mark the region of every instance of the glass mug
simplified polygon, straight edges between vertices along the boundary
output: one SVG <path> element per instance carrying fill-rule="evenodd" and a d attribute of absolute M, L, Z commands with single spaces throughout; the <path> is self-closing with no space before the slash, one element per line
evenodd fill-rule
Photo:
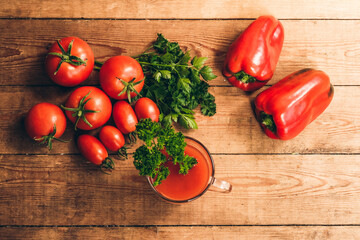
<path fill-rule="evenodd" d="M 186 176 L 178 173 L 179 167 L 173 165 L 170 161 L 166 165 L 170 170 L 170 174 L 159 186 L 154 187 L 152 178 L 148 176 L 147 178 L 150 185 L 155 192 L 163 199 L 171 203 L 184 203 L 192 201 L 203 195 L 207 190 L 211 190 L 226 193 L 231 193 L 232 185 L 228 182 L 214 178 L 215 169 L 213 160 L 209 152 L 203 144 L 196 140 L 190 137 L 185 137 L 185 141 L 187 145 L 185 148 L 185 154 L 196 158 L 198 162 L 189 172 Z"/>

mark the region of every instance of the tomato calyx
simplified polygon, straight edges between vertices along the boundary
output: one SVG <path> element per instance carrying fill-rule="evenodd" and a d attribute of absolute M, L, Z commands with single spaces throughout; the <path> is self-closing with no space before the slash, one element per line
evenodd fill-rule
<path fill-rule="evenodd" d="M 115 166 L 114 162 L 113 161 L 110 157 L 106 157 L 108 158 L 104 158 L 106 159 L 101 163 L 100 168 L 101 171 L 106 174 L 110 174 L 111 170 L 113 170 Z"/>
<path fill-rule="evenodd" d="M 119 149 L 117 154 L 119 158 L 124 160 L 127 159 L 128 156 L 127 151 L 128 148 L 124 146 Z"/>
<path fill-rule="evenodd" d="M 104 63 L 97 60 L 95 60 L 94 63 L 94 70 L 95 70 L 99 71 Z"/>
<path fill-rule="evenodd" d="M 59 57 L 61 59 L 54 74 L 55 75 L 56 75 L 60 68 L 62 64 L 63 63 L 65 62 L 71 64 L 75 66 L 79 66 L 82 65 L 86 66 L 86 64 L 87 60 L 83 60 L 79 57 L 72 55 L 71 56 L 71 52 L 74 40 L 71 41 L 68 46 L 68 50 L 66 52 L 64 49 L 59 40 L 57 40 L 57 43 L 61 51 L 61 53 L 55 52 L 51 52 L 47 54 Z"/>
<path fill-rule="evenodd" d="M 134 87 L 139 84 L 143 81 L 144 81 L 144 79 L 140 80 L 142 81 L 134 82 L 136 78 L 133 78 L 131 81 L 127 82 L 117 77 L 116 78 L 121 81 L 124 86 L 123 90 L 117 95 L 119 96 L 125 93 L 126 93 L 128 98 L 129 103 L 131 103 L 131 95 L 129 95 L 133 92 L 140 96 L 142 95 L 134 88 Z"/>
<path fill-rule="evenodd" d="M 130 132 L 128 135 L 129 141 L 130 144 L 135 143 L 136 143 L 137 139 L 136 135 L 137 137 L 137 135 L 135 131 L 134 132 Z"/>
<path fill-rule="evenodd" d="M 55 140 L 66 143 L 70 141 L 71 140 L 63 140 L 55 137 L 56 131 L 56 124 L 54 124 L 53 131 L 49 134 L 45 136 L 43 136 L 39 138 L 34 137 L 35 142 L 36 141 L 39 141 L 39 144 L 46 144 L 50 151 L 52 148 L 52 141 Z"/>
<path fill-rule="evenodd" d="M 101 111 L 98 111 L 86 109 L 85 110 L 85 106 L 90 99 L 91 101 L 91 97 L 86 100 L 84 100 L 88 97 L 91 92 L 90 90 L 88 94 L 87 94 L 81 99 L 77 108 L 69 108 L 62 105 L 61 104 L 61 108 L 67 111 L 70 111 L 75 112 L 71 115 L 75 118 L 76 118 L 75 125 L 75 132 L 77 129 L 77 125 L 80 119 L 81 119 L 88 125 L 92 128 L 92 124 L 86 119 L 85 115 L 88 113 L 97 113 Z"/>

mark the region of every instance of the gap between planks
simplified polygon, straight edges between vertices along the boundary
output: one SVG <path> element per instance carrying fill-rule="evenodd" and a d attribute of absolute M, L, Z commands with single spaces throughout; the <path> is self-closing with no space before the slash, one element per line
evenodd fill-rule
<path fill-rule="evenodd" d="M 254 20 L 258 18 L 124 18 L 69 18 L 41 18 L 23 17 L 17 18 L 19 17 L 0 17 L 0 20 L 64 20 L 77 21 L 81 20 L 88 21 L 99 21 L 103 20 L 116 21 L 145 21 L 150 20 L 159 21 L 217 21 L 234 20 L 239 21 L 244 20 Z M 359 21 L 360 18 L 277 18 L 278 20 L 283 21 Z"/>
<path fill-rule="evenodd" d="M 137 228 L 164 227 L 344 227 L 359 227 L 360 224 L 269 224 L 249 225 L 243 225 L 0 225 L 0 228 L 12 227 L 19 228 L 55 228 L 59 227 L 86 228 L 124 228 L 128 227 Z"/>

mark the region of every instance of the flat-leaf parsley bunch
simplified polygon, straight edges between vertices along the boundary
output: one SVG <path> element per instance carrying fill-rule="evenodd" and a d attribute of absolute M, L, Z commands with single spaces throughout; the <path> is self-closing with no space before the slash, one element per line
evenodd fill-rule
<path fill-rule="evenodd" d="M 204 66 L 207 57 L 195 57 L 191 59 L 190 53 L 181 51 L 178 42 L 169 42 L 162 34 L 158 34 L 158 38 L 148 50 L 135 58 L 141 65 L 146 76 L 144 87 L 141 94 L 151 99 L 157 104 L 161 112 L 160 119 L 163 125 L 168 126 L 173 122 L 177 122 L 185 128 L 189 128 L 198 129 L 195 119 L 193 109 L 200 105 L 202 114 L 206 116 L 213 116 L 216 112 L 215 97 L 208 92 L 209 84 L 206 82 L 216 77 L 209 66 Z M 155 51 L 149 52 L 152 48 Z"/>
<path fill-rule="evenodd" d="M 179 165 L 179 173 L 185 175 L 198 162 L 195 158 L 185 155 L 184 151 L 186 144 L 184 135 L 180 132 L 176 132 L 171 125 L 163 126 L 159 123 L 151 121 L 151 119 L 141 119 L 136 126 L 136 130 L 139 139 L 143 140 L 146 143 L 135 150 L 133 162 L 140 175 L 149 176 L 153 179 L 153 186 L 156 186 L 160 184 L 162 180 L 166 179 L 170 172 L 168 168 L 163 164 L 169 160 L 175 165 Z M 168 158 L 165 156 L 164 151 L 168 154 Z"/>

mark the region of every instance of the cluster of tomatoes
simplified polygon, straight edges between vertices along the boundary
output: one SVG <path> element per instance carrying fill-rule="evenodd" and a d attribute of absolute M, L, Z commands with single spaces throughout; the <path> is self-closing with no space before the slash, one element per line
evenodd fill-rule
<path fill-rule="evenodd" d="M 100 166 L 103 171 L 114 169 L 114 163 L 108 156 L 106 148 L 111 151 L 116 151 L 121 156 L 126 156 L 125 141 L 124 135 L 128 134 L 130 139 L 134 139 L 134 133 L 139 119 L 150 118 L 154 121 L 158 121 L 160 112 L 156 104 L 149 98 L 139 98 L 134 104 L 134 109 L 125 99 L 131 103 L 132 98 L 140 94 L 144 84 L 144 75 L 140 64 L 133 58 L 126 56 L 114 56 L 101 65 L 99 77 L 102 90 L 92 86 L 83 86 L 76 89 L 71 93 L 66 102 L 61 108 L 53 104 L 44 102 L 37 104 L 30 109 L 25 119 L 25 127 L 29 136 L 36 141 L 45 144 L 51 149 L 53 140 L 65 141 L 60 139 L 66 128 L 66 116 L 75 125 L 75 129 L 91 130 L 102 127 L 99 133 L 99 140 L 90 134 L 82 134 L 77 139 L 77 146 L 84 157 L 95 164 Z M 45 61 L 46 70 L 50 78 L 56 83 L 62 86 L 71 87 L 78 85 L 87 79 L 94 68 L 94 56 L 92 50 L 86 42 L 76 37 L 68 37 L 55 42 L 50 49 Z M 112 114 L 116 127 L 109 125 L 104 126 L 110 118 Z M 118 100 L 113 106 L 110 98 Z"/>

